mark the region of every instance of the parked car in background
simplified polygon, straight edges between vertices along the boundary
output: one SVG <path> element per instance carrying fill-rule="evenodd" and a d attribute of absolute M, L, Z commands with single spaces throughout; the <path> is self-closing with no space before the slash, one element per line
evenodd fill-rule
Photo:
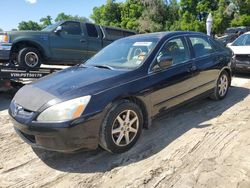
<path fill-rule="evenodd" d="M 247 32 L 239 37 L 233 42 L 228 44 L 227 46 L 232 50 L 234 54 L 232 58 L 232 70 L 235 72 L 250 72 L 250 32 Z"/>
<path fill-rule="evenodd" d="M 20 66 L 30 68 L 38 68 L 42 63 L 49 64 L 76 64 L 87 60 L 104 47 L 113 42 L 114 40 L 136 34 L 134 31 L 117 28 L 101 26 L 90 23 L 83 23 L 75 21 L 62 21 L 47 27 L 41 31 L 15 31 L 0 33 L 0 61 L 13 61 Z"/>
<path fill-rule="evenodd" d="M 227 28 L 225 31 L 224 35 L 221 36 L 216 38 L 217 40 L 221 42 L 226 46 L 227 44 L 232 42 L 241 35 L 246 32 L 249 31 L 249 27 L 245 26 L 240 26 L 242 27 L 237 27 Z"/>
<path fill-rule="evenodd" d="M 231 71 L 230 67 L 231 51 L 205 34 L 194 32 L 164 32 L 138 35 L 118 40 L 108 46 L 102 50 L 84 64 L 72 67 L 43 78 L 35 83 L 25 86 L 18 91 L 11 103 L 9 113 L 14 123 L 15 130 L 25 141 L 35 147 L 64 152 L 74 151 L 83 148 L 96 149 L 99 145 L 108 151 L 114 153 L 119 153 L 127 151 L 137 142 L 143 128 L 149 128 L 153 119 L 173 108 L 196 98 L 209 96 L 216 100 L 223 99 L 226 95 L 231 82 Z"/>

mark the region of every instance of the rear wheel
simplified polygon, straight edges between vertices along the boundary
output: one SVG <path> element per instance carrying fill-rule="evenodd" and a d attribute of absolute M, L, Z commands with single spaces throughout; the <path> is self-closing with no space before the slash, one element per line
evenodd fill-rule
<path fill-rule="evenodd" d="M 228 91 L 230 83 L 230 78 L 227 72 L 225 71 L 223 71 L 220 75 L 217 81 L 216 88 L 215 86 L 214 92 L 211 96 L 212 99 L 217 100 L 221 100 L 221 99 L 225 98 L 226 95 Z"/>
<path fill-rule="evenodd" d="M 102 125 L 100 133 L 100 143 L 101 147 L 110 152 L 115 153 L 121 153 L 126 151 L 130 149 L 137 141 L 141 133 L 143 122 L 143 117 L 142 113 L 140 109 L 136 104 L 126 100 L 124 100 L 114 105 L 108 113 Z"/>
<path fill-rule="evenodd" d="M 41 57 L 40 52 L 35 48 L 28 47 L 21 49 L 18 53 L 18 64 L 23 67 L 29 68 L 33 69 L 31 68 L 36 68 L 40 67 L 41 63 Z"/>

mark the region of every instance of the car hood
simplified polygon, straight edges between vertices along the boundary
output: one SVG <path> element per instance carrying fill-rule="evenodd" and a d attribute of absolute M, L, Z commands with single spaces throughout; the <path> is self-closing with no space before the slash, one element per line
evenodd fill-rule
<path fill-rule="evenodd" d="M 42 35 L 49 34 L 49 32 L 45 31 L 38 31 L 29 30 L 25 31 L 10 31 L 6 32 L 7 34 L 12 35 Z"/>
<path fill-rule="evenodd" d="M 235 54 L 240 54 L 245 55 L 246 54 L 250 54 L 250 46 L 229 46 L 229 47 L 234 53 Z"/>
<path fill-rule="evenodd" d="M 119 84 L 118 80 L 121 81 L 121 79 L 117 79 L 121 76 L 127 73 L 128 71 L 111 70 L 92 67 L 86 67 L 77 66 L 57 72 L 51 75 L 43 78 L 29 85 L 22 87 L 16 94 L 14 98 L 15 102 L 20 105 L 27 110 L 33 111 L 37 111 L 44 105 L 51 101 L 55 103 L 68 100 L 82 96 L 95 94 L 96 92 L 100 92 L 115 85 Z"/>

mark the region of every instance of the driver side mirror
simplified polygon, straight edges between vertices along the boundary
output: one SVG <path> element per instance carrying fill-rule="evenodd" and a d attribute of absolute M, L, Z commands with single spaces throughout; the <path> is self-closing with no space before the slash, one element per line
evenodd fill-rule
<path fill-rule="evenodd" d="M 158 58 L 157 59 L 158 64 L 161 69 L 165 69 L 173 65 L 173 57 L 168 55 L 164 55 Z"/>
<path fill-rule="evenodd" d="M 57 34 L 59 34 L 62 30 L 63 29 L 62 26 L 58 26 L 55 30 L 54 32 Z"/>

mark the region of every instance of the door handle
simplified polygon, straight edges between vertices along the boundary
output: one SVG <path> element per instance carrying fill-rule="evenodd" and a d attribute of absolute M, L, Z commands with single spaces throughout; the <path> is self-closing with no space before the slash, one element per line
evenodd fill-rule
<path fill-rule="evenodd" d="M 81 39 L 80 42 L 82 43 L 86 42 L 86 39 Z"/>

